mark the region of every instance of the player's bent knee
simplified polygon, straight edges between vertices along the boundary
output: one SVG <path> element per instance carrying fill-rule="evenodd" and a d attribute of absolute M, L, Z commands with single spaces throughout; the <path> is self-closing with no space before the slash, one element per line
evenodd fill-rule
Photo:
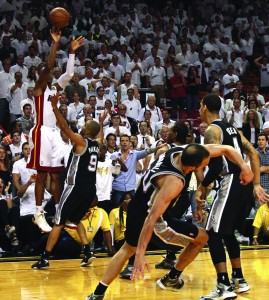
<path fill-rule="evenodd" d="M 208 240 L 208 235 L 205 229 L 204 228 L 200 228 L 199 226 L 198 230 L 198 234 L 194 241 L 197 243 L 204 245 Z"/>

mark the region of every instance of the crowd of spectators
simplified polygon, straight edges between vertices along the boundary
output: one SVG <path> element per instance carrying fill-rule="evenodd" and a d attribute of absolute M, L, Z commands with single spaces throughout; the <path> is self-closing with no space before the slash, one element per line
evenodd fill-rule
<path fill-rule="evenodd" d="M 53 77 L 54 84 L 65 70 L 68 54 L 68 42 L 72 36 L 85 36 L 84 46 L 76 52 L 74 77 L 59 96 L 59 109 L 74 131 L 79 133 L 87 120 L 93 119 L 98 121 L 101 114 L 106 110 L 107 116 L 104 122 L 104 136 L 107 142 L 107 156 L 114 158 L 126 154 L 126 161 L 130 151 L 142 151 L 166 141 L 169 130 L 177 120 L 185 120 L 190 129 L 188 141 L 202 143 L 207 124 L 202 123 L 193 129 L 193 119 L 198 120 L 199 100 L 204 93 L 211 92 L 218 94 L 222 99 L 221 117 L 240 129 L 258 151 L 260 156 L 263 187 L 269 191 L 267 142 L 269 130 L 269 107 L 266 101 L 269 91 L 269 18 L 269 4 L 265 1 L 211 1 L 150 1 L 80 0 L 58 1 L 0 0 L 0 7 L 0 204 L 4 206 L 0 215 L 0 229 L 9 239 L 13 246 L 19 246 L 19 241 L 24 245 L 31 248 L 41 234 L 33 230 L 33 236 L 25 235 L 19 226 L 30 226 L 28 215 L 33 215 L 32 197 L 35 180 L 34 172 L 25 170 L 26 161 L 29 155 L 28 135 L 35 122 L 34 87 L 48 54 L 52 42 L 48 17 L 50 11 L 57 6 L 65 7 L 70 13 L 70 25 L 62 29 L 61 44 L 57 52 Z M 138 152 L 132 159 L 127 172 L 116 176 L 111 187 L 113 200 L 108 212 L 119 204 L 126 190 L 132 197 L 134 186 L 126 188 L 126 182 L 130 183 L 130 168 L 137 179 L 145 172 L 154 156 Z M 245 81 L 249 74 L 256 75 L 259 80 L 252 86 L 246 86 Z M 63 136 L 63 147 L 70 150 L 69 140 Z M 265 133 L 265 145 L 261 146 L 261 132 Z M 145 89 L 150 95 L 143 100 L 142 95 Z M 44 207 L 50 197 L 48 192 L 44 202 Z M 5 243 L 0 238 L 0 247 L 5 248 Z M 103 167 L 98 169 L 99 173 L 105 172 Z"/>

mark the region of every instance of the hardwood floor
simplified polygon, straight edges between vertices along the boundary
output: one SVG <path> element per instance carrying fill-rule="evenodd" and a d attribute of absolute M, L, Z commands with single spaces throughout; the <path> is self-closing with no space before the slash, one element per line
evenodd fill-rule
<path fill-rule="evenodd" d="M 93 291 L 110 259 L 111 258 L 97 258 L 90 267 L 82 268 L 79 265 L 80 260 L 50 260 L 50 269 L 34 271 L 30 269 L 32 261 L 0 262 L 0 300 L 31 300 L 35 299 L 46 300 L 84 300 L 89 293 Z M 200 296 L 210 293 L 215 288 L 216 280 L 215 272 L 208 252 L 202 252 L 196 259 L 184 272 L 182 277 L 185 282 L 184 287 L 178 292 L 170 292 L 161 290 L 157 288 L 155 282 L 166 273 L 166 270 L 155 269 L 154 264 L 162 260 L 162 255 L 149 255 L 147 258 L 151 266 L 151 272 L 146 274 L 145 279 L 134 282 L 117 278 L 109 288 L 104 299 L 107 300 L 130 299 L 145 300 L 165 300 L 173 299 L 190 300 L 194 299 L 198 300 Z M 267 249 L 251 250 L 242 251 L 243 269 L 245 276 L 251 288 L 249 292 L 239 295 L 237 299 L 242 300 L 262 300 L 267 298 L 269 277 L 269 252 Z"/>

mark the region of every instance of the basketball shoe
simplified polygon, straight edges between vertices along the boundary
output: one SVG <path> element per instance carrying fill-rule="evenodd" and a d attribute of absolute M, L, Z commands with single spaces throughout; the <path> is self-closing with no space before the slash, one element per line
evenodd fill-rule
<path fill-rule="evenodd" d="M 162 262 L 155 264 L 155 268 L 160 269 L 172 269 L 173 265 L 174 267 L 175 261 L 170 259 L 164 258 Z"/>
<path fill-rule="evenodd" d="M 184 283 L 184 282 L 181 278 L 171 279 L 169 277 L 167 273 L 165 276 L 160 279 L 156 282 L 157 286 L 161 287 L 159 288 L 166 290 L 164 289 L 175 291 L 177 291 L 183 287 Z"/>
<path fill-rule="evenodd" d="M 87 296 L 85 300 L 102 300 L 104 297 L 104 295 L 94 295 L 93 293 L 91 294 L 88 296 Z"/>
<path fill-rule="evenodd" d="M 216 290 L 212 291 L 212 293 L 208 295 L 200 297 L 200 300 L 216 300 L 214 299 L 223 300 L 229 300 L 236 299 L 237 297 L 236 293 L 233 290 L 232 286 L 227 286 L 221 283 L 218 283 L 217 286 Z"/>
<path fill-rule="evenodd" d="M 31 268 L 35 270 L 41 269 L 45 269 L 49 267 L 49 261 L 43 258 L 41 258 L 41 259 L 32 265 Z"/>
<path fill-rule="evenodd" d="M 243 278 L 233 278 L 232 276 L 231 283 L 231 284 L 233 288 L 236 293 L 242 293 L 246 292 L 251 289 L 250 288 L 245 279 Z"/>
<path fill-rule="evenodd" d="M 84 267 L 90 265 L 96 258 L 93 253 L 94 252 L 87 252 L 89 253 L 85 254 L 80 264 L 80 266 Z"/>
<path fill-rule="evenodd" d="M 131 275 L 133 270 L 133 266 L 131 265 L 127 265 L 120 274 L 119 277 L 122 279 L 126 279 L 130 280 L 131 279 Z"/>
<path fill-rule="evenodd" d="M 35 214 L 34 213 L 34 218 L 32 219 L 34 224 L 35 224 L 39 227 L 42 232 L 47 233 L 51 231 L 52 229 L 47 222 L 45 218 L 45 214 L 44 210 L 41 210 L 41 211 Z"/>

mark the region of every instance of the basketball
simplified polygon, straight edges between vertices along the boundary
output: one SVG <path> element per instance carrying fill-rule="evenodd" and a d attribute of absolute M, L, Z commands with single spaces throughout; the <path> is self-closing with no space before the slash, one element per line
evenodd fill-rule
<path fill-rule="evenodd" d="M 55 27 L 60 29 L 66 27 L 69 23 L 70 16 L 68 12 L 63 8 L 59 7 L 57 7 L 52 10 L 49 15 L 49 20 L 51 24 L 51 25 L 55 26 Z"/>

